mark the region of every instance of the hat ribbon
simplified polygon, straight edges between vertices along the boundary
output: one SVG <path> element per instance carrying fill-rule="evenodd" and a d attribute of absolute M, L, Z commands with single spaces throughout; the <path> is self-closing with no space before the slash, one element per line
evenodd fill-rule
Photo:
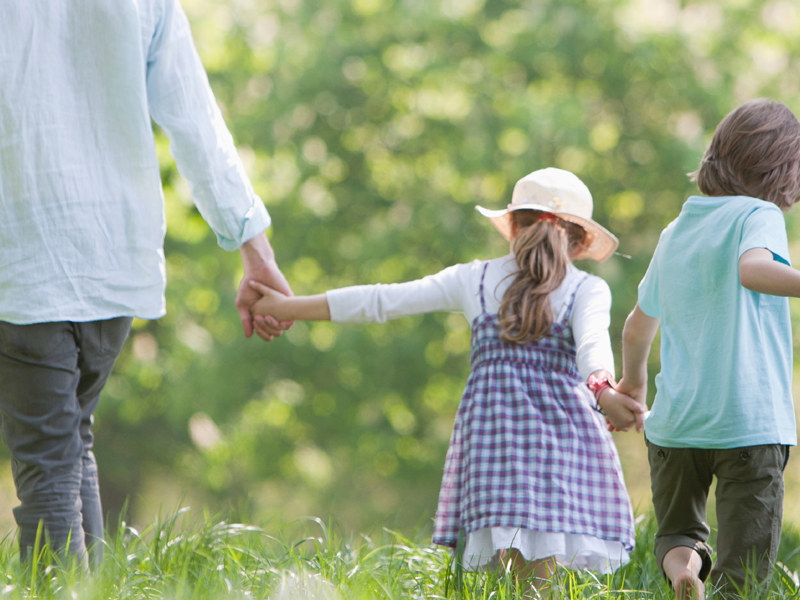
<path fill-rule="evenodd" d="M 554 215 L 551 213 L 550 213 L 545 212 L 541 213 L 536 222 L 544 220 L 549 220 L 555 223 L 558 223 L 558 218 Z"/>

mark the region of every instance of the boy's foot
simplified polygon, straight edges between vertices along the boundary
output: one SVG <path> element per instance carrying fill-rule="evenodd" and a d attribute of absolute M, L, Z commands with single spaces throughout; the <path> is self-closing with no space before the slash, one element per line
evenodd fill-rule
<path fill-rule="evenodd" d="M 704 583 L 689 569 L 686 569 L 673 578 L 673 588 L 676 594 L 677 600 L 703 600 L 705 593 Z"/>

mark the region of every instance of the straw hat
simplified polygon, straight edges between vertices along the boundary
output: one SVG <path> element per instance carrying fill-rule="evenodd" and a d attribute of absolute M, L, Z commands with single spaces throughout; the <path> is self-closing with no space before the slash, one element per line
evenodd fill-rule
<path fill-rule="evenodd" d="M 613 254 L 619 243 L 614 235 L 591 219 L 593 208 L 592 194 L 581 180 L 571 172 L 555 168 L 545 168 L 529 174 L 518 181 L 514 187 L 511 204 L 505 210 L 490 210 L 476 205 L 476 209 L 489 219 L 507 240 L 511 241 L 511 212 L 519 210 L 535 210 L 550 213 L 562 219 L 580 225 L 586 232 L 586 240 L 582 251 L 573 258 L 578 259 L 590 258 L 602 263 Z"/>

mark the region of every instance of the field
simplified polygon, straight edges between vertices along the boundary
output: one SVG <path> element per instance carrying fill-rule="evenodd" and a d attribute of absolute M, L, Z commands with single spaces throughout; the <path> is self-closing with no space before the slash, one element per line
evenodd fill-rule
<path fill-rule="evenodd" d="M 522 597 L 518 582 L 503 572 L 459 574 L 452 569 L 449 553 L 429 547 L 424 540 L 411 540 L 387 529 L 372 536 L 348 534 L 317 519 L 295 521 L 270 534 L 263 529 L 205 516 L 195 517 L 185 508 L 139 532 L 120 521 L 106 548 L 102 564 L 88 577 L 80 575 L 74 567 L 50 555 L 46 548 L 37 551 L 40 561 L 25 565 L 19 563 L 14 540 L 9 535 L 0 545 L 0 563 L 4 587 L 0 591 L 1 599 L 54 598 L 75 600 L 104 599 L 242 599 L 299 600 L 402 599 L 509 600 Z M 561 572 L 558 583 L 558 597 L 577 599 L 603 598 L 634 599 L 656 599 L 673 597 L 658 573 L 651 550 L 655 521 L 650 513 L 638 518 L 637 545 L 630 564 L 607 578 L 598 578 L 587 572 Z M 786 530 L 778 553 L 783 565 L 776 567 L 774 579 L 760 589 L 744 590 L 743 598 L 798 598 L 795 570 L 800 560 L 800 537 L 794 530 Z"/>

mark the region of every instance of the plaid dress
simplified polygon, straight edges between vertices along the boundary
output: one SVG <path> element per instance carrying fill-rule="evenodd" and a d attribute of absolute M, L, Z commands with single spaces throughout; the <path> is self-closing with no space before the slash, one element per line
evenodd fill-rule
<path fill-rule="evenodd" d="M 498 316 L 486 313 L 483 284 L 488 263 L 483 267 L 479 290 L 482 312 L 472 323 L 471 371 L 457 415 L 445 464 L 434 529 L 433 543 L 455 548 L 459 527 L 470 533 L 486 527 L 512 527 L 548 532 L 585 535 L 620 543 L 629 552 L 635 545 L 632 511 L 616 449 L 602 416 L 592 408 L 593 398 L 577 370 L 576 351 L 569 320 L 577 289 L 589 275 L 583 274 L 569 297 L 565 315 L 544 338 L 529 344 L 504 343 L 499 339 Z"/>

